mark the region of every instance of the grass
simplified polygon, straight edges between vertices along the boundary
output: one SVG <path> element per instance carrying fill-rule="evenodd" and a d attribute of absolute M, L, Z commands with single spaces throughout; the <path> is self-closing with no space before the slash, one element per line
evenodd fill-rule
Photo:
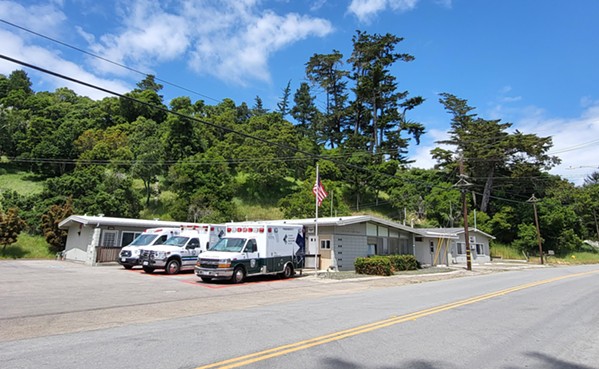
<path fill-rule="evenodd" d="M 54 259 L 57 254 L 49 252 L 48 245 L 42 236 L 33 236 L 26 233 L 21 233 L 18 238 L 16 243 L 7 246 L 3 253 L 0 246 L 0 259 Z"/>
<path fill-rule="evenodd" d="M 239 199 L 234 199 L 239 214 L 244 214 L 248 220 L 263 220 L 280 219 L 284 219 L 284 215 L 280 209 L 276 207 L 272 207 L 257 205 L 247 204 Z"/>
<path fill-rule="evenodd" d="M 566 255 L 562 257 L 550 256 L 546 256 L 547 263 L 554 264 L 599 264 L 599 253 L 589 252 L 575 252 Z"/>
<path fill-rule="evenodd" d="M 492 259 L 497 259 L 520 260 L 527 260 L 520 250 L 514 248 L 507 245 L 499 244 L 491 244 L 491 255 Z"/>
<path fill-rule="evenodd" d="M 21 171 L 16 171 L 12 172 L 4 172 L 4 174 L 0 174 L 0 190 L 13 190 L 22 195 L 28 195 L 41 192 L 43 188 L 43 183 L 36 177 L 32 173 Z"/>

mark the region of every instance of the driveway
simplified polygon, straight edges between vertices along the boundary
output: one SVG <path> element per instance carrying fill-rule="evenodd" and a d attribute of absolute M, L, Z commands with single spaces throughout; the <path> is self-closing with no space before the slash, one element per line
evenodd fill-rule
<path fill-rule="evenodd" d="M 347 279 L 340 280 L 328 278 L 325 272 L 316 277 L 312 271 L 307 271 L 301 276 L 289 279 L 274 277 L 250 278 L 246 283 L 237 285 L 226 282 L 204 283 L 191 272 L 172 276 L 161 273 L 147 274 L 138 269 L 126 270 L 117 265 L 92 267 L 67 261 L 41 260 L 5 261 L 0 261 L 0 341 L 4 341 L 72 332 L 91 330 L 189 316 L 195 316 L 225 310 L 236 310 L 255 306 L 320 297 L 327 295 L 341 295 L 367 289 L 444 279 L 476 274 L 485 274 L 493 271 L 526 267 L 525 265 L 505 266 L 497 265 L 475 266 L 473 272 L 465 271 L 461 266 L 448 273 L 421 274 Z"/>

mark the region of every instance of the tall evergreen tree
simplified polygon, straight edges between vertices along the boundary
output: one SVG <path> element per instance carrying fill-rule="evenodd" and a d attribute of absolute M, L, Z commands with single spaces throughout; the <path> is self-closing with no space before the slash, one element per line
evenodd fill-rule
<path fill-rule="evenodd" d="M 506 131 L 513 125 L 509 123 L 503 123 L 499 120 L 486 120 L 478 117 L 473 112 L 474 108 L 468 105 L 467 101 L 447 93 L 442 93 L 439 101 L 452 116 L 449 140 L 442 140 L 437 143 L 455 147 L 462 157 L 473 184 L 478 185 L 479 191 L 482 187 L 482 197 L 479 207 L 482 212 L 487 212 L 496 177 L 539 176 L 542 169 L 549 169 L 559 162 L 559 158 L 546 154 L 552 146 L 552 137 L 539 137 L 533 134 L 524 134 L 518 131 L 511 134 Z M 437 147 L 431 153 L 433 158 L 437 160 L 440 167 L 455 168 L 459 160 L 450 150 Z"/>
<path fill-rule="evenodd" d="M 320 87 L 325 92 L 326 104 L 325 111 L 323 114 L 323 121 L 317 133 L 321 142 L 327 142 L 333 148 L 339 146 L 343 140 L 342 132 L 346 123 L 346 107 L 348 98 L 347 89 L 347 81 L 344 79 L 349 75 L 347 71 L 340 69 L 343 63 L 342 59 L 343 55 L 337 50 L 333 50 L 332 54 L 314 54 L 306 64 L 306 74 L 308 79 L 312 84 Z"/>
<path fill-rule="evenodd" d="M 374 154 L 386 146 L 400 152 L 405 152 L 407 141 L 401 138 L 401 131 L 406 130 L 418 139 L 424 131 L 424 127 L 418 123 L 408 122 L 405 118 L 405 112 L 424 102 L 422 98 L 414 98 L 407 101 L 408 91 L 397 91 L 396 77 L 391 74 L 389 68 L 398 61 L 408 62 L 415 59 L 412 55 L 395 52 L 395 46 L 404 39 L 388 33 L 384 35 L 376 34 L 372 35 L 358 30 L 356 35 L 352 38 L 353 46 L 353 52 L 348 61 L 352 66 L 352 79 L 355 83 L 354 91 L 355 99 L 353 106 L 354 133 L 360 132 L 370 137 L 369 151 Z M 392 138 L 393 142 L 385 144 L 386 139 Z M 392 155 L 397 158 L 400 154 L 396 152 Z M 403 107 L 403 115 L 399 112 Z"/>

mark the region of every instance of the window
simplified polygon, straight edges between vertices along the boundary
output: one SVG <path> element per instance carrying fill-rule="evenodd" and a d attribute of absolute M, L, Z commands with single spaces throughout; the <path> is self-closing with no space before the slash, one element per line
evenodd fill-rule
<path fill-rule="evenodd" d="M 114 230 L 104 230 L 102 234 L 102 239 L 101 246 L 106 247 L 116 247 L 117 245 L 117 239 L 118 231 Z"/>
<path fill-rule="evenodd" d="M 163 235 L 158 238 L 157 239 L 153 244 L 156 245 L 160 245 L 164 243 L 167 239 L 168 236 L 167 235 Z"/>
<path fill-rule="evenodd" d="M 253 239 L 249 239 L 245 248 L 245 252 L 251 253 L 256 252 L 257 252 L 257 245 L 255 240 Z"/>
<path fill-rule="evenodd" d="M 479 243 L 477 243 L 476 246 L 476 253 L 479 255 L 484 255 L 484 245 Z"/>
<path fill-rule="evenodd" d="M 458 242 L 456 243 L 457 247 L 457 254 L 459 255 L 461 254 L 465 254 L 465 243 L 461 242 Z"/>
<path fill-rule="evenodd" d="M 418 242 L 423 242 L 423 238 L 421 237 L 415 237 L 415 241 Z"/>
<path fill-rule="evenodd" d="M 330 249 L 331 247 L 331 241 L 328 239 L 321 239 L 320 242 L 320 248 L 323 249 Z"/>
<path fill-rule="evenodd" d="M 141 232 L 135 232 L 124 231 L 122 234 L 121 246 L 126 246 L 130 244 L 135 238 L 141 234 Z"/>

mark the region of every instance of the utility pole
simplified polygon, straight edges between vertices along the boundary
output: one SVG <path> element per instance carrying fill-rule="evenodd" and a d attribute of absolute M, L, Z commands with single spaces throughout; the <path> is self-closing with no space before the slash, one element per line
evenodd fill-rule
<path fill-rule="evenodd" d="M 467 196 L 466 198 L 467 187 L 472 185 L 466 181 L 467 176 L 464 174 L 463 157 L 460 153 L 459 168 L 460 172 L 459 176 L 459 180 L 454 186 L 460 188 L 463 206 L 464 230 L 466 252 L 467 270 L 472 271 L 471 254 L 469 239 L 468 218 Z"/>
<path fill-rule="evenodd" d="M 543 255 L 542 243 L 538 218 L 536 204 L 538 200 L 533 193 L 530 199 L 526 201 L 533 204 L 534 215 L 537 233 L 538 245 L 539 246 L 540 262 L 542 264 L 544 264 Z"/>

